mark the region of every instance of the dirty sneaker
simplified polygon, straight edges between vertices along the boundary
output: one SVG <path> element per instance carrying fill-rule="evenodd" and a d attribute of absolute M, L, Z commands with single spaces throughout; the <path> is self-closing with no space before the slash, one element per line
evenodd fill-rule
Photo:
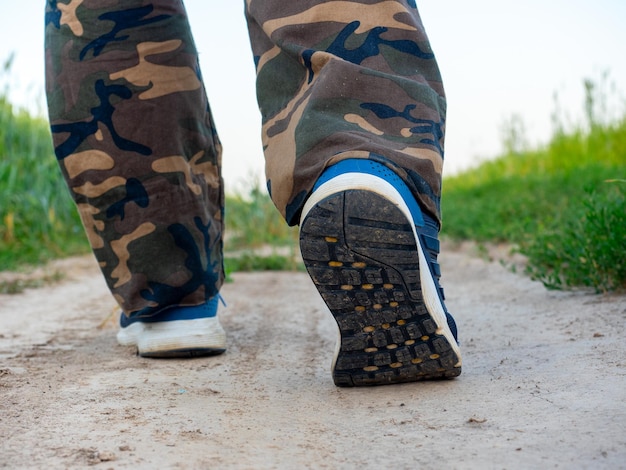
<path fill-rule="evenodd" d="M 171 308 L 153 317 L 145 318 L 130 318 L 123 314 L 120 318 L 120 329 L 117 335 L 117 342 L 124 346 L 136 346 L 140 356 L 159 358 L 190 357 L 221 354 L 226 350 L 226 339 L 224 331 L 217 316 L 218 302 L 221 297 L 218 295 L 208 302 L 199 306 Z"/>
<path fill-rule="evenodd" d="M 383 165 L 369 160 L 346 160 L 332 166 L 324 172 L 303 209 L 300 227 L 300 246 L 305 266 L 314 283 L 337 323 L 340 335 L 332 367 L 333 380 L 337 386 L 379 385 L 458 376 L 461 372 L 461 355 L 457 340 L 456 324 L 443 303 L 443 293 L 438 282 L 440 274 L 436 260 L 439 248 L 437 223 L 422 212 L 404 182 L 392 171 Z"/>

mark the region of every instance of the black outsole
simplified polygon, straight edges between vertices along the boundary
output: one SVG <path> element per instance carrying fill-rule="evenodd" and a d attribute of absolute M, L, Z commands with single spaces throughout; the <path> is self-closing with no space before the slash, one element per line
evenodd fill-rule
<path fill-rule="evenodd" d="M 423 302 L 416 242 L 410 222 L 398 208 L 388 200 L 370 191 L 350 190 L 334 194 L 319 202 L 308 213 L 300 227 L 300 247 L 307 271 L 335 319 L 339 328 L 341 340 L 333 372 L 333 380 L 338 387 L 377 385 L 456 377 L 461 373 L 460 360 L 449 341 L 437 327 L 436 323 Z"/>
<path fill-rule="evenodd" d="M 218 355 L 223 353 L 227 350 L 224 348 L 197 348 L 195 349 L 188 349 L 165 351 L 142 353 L 138 353 L 139 356 L 147 358 L 162 359 L 192 358 Z"/>

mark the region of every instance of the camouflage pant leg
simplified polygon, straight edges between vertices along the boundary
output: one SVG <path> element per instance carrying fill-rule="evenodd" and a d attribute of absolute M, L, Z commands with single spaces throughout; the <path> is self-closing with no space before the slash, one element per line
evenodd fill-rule
<path fill-rule="evenodd" d="M 313 185 L 325 167 L 345 158 L 371 158 L 381 161 L 397 172 L 409 186 L 422 206 L 434 217 L 439 218 L 446 103 L 439 70 L 420 19 L 414 0 L 321 1 L 247 0 L 246 9 L 248 24 L 257 70 L 257 94 L 262 116 L 268 186 L 275 204 L 290 224 L 296 224 L 303 204 Z"/>
<path fill-rule="evenodd" d="M 48 0 L 46 10 L 46 88 L 55 152 L 68 185 L 78 207 L 91 244 L 109 287 L 126 314 L 148 316 L 172 305 L 199 305 L 215 295 L 223 282 L 222 243 L 223 186 L 220 173 L 221 149 L 213 124 L 197 61 L 197 52 L 191 36 L 183 4 L 181 0 Z"/>

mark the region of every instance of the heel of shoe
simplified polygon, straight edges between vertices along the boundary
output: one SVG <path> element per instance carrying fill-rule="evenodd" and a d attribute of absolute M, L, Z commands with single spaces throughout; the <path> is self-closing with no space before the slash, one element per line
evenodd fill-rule
<path fill-rule="evenodd" d="M 457 376 L 462 372 L 460 351 L 447 322 L 447 317 L 408 209 L 399 196 L 381 195 L 394 189 L 380 179 L 369 181 L 361 175 L 362 189 L 347 189 L 355 186 L 348 177 L 331 180 L 307 205 L 301 225 L 300 244 L 304 262 L 313 281 L 337 322 L 340 338 L 333 366 L 333 378 L 337 386 L 378 385 Z"/>

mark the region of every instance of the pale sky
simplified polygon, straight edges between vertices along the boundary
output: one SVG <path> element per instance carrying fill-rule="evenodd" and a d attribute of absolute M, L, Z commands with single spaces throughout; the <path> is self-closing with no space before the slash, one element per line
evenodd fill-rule
<path fill-rule="evenodd" d="M 591 78 L 597 81 L 603 72 L 608 71 L 619 92 L 612 104 L 623 112 L 626 89 L 626 2 L 622 0 L 527 0 L 520 2 L 501 0 L 418 0 L 418 6 L 442 72 L 448 100 L 445 172 L 450 174 L 498 154 L 501 148 L 501 125 L 514 114 L 521 116 L 525 124 L 528 140 L 533 144 L 545 142 L 552 130 L 550 115 L 554 109 L 553 94 L 558 93 L 562 108 L 576 120 L 583 110 L 583 78 Z M 255 98 L 253 65 L 243 13 L 243 1 L 186 0 L 186 4 L 200 55 L 201 66 L 218 131 L 224 146 L 224 174 L 228 192 L 253 175 L 262 175 L 264 166 L 260 136 L 260 120 Z M 12 52 L 16 53 L 10 85 L 13 103 L 43 113 L 43 16 L 45 0 L 21 0 L 17 3 L 1 0 L 9 16 L 0 30 L 0 62 L 4 62 Z"/>

